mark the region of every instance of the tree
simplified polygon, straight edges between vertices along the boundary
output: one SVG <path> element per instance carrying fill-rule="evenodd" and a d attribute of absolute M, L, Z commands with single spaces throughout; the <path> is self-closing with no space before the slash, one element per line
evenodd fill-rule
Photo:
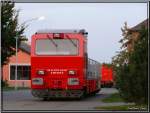
<path fill-rule="evenodd" d="M 26 27 L 25 28 L 25 24 L 23 24 L 19 26 L 18 21 L 19 10 L 15 10 L 14 6 L 16 5 L 12 2 L 8 1 L 1 1 L 2 5 L 1 10 L 1 43 L 2 41 L 1 46 L 1 54 L 2 52 L 1 59 L 1 64 L 2 66 L 8 62 L 8 58 L 13 55 L 15 54 L 16 38 L 17 36 L 18 38 L 18 45 L 19 45 L 21 41 L 26 40 L 27 40 L 27 39 L 23 37 L 23 34 Z"/>
<path fill-rule="evenodd" d="M 134 46 L 134 51 L 130 54 L 129 61 L 130 61 L 129 64 L 129 70 L 130 68 L 129 72 L 132 77 L 131 81 L 130 85 L 131 84 L 133 89 L 132 90 L 131 94 L 133 98 L 133 100 L 137 103 L 148 103 L 148 33 L 147 29 L 146 29 L 143 27 L 140 32 L 139 40 L 138 40 Z"/>
<path fill-rule="evenodd" d="M 130 102 L 134 102 L 139 104 L 144 103 L 148 103 L 148 62 L 148 34 L 147 29 L 143 27 L 139 32 L 140 36 L 139 34 L 138 40 L 135 41 L 133 47 L 132 51 L 127 51 L 126 44 L 130 39 L 131 41 L 131 34 L 130 30 L 127 29 L 126 24 L 125 25 L 124 29 L 122 29 L 123 34 L 124 38 L 120 40 L 120 43 L 122 43 L 122 47 L 120 48 L 124 48 L 123 50 L 119 52 L 119 54 L 114 57 L 113 56 L 113 61 L 112 61 L 115 72 L 116 80 L 116 85 L 121 95 L 124 99 L 125 101 Z"/>

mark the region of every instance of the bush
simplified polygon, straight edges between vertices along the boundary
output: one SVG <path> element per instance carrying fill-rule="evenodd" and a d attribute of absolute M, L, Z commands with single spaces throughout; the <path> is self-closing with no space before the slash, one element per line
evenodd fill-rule
<path fill-rule="evenodd" d="M 8 87 L 9 86 L 7 80 L 3 81 L 2 79 L 1 81 L 1 86 L 4 87 Z"/>

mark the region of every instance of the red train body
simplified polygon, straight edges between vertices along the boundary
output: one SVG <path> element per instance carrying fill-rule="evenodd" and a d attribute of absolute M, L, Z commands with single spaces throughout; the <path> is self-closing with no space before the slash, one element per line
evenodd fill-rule
<path fill-rule="evenodd" d="M 112 68 L 105 65 L 102 65 L 101 70 L 101 76 L 102 74 L 101 82 L 101 86 L 104 87 L 112 87 L 114 83 L 113 75 L 113 71 Z"/>
<path fill-rule="evenodd" d="M 37 32 L 32 36 L 31 49 L 31 81 L 32 95 L 36 97 L 43 98 L 64 97 L 82 97 L 85 95 L 98 92 L 101 89 L 100 84 L 100 77 L 99 68 L 100 64 L 97 62 L 88 58 L 87 51 L 87 33 L 83 30 L 41 30 Z"/>

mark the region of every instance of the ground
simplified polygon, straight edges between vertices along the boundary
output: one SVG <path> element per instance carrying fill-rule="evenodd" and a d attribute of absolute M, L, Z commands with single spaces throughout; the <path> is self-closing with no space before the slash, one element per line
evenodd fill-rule
<path fill-rule="evenodd" d="M 96 110 L 95 107 L 100 106 L 124 105 L 128 104 L 123 102 L 111 103 L 105 103 L 101 101 L 102 99 L 107 97 L 112 94 L 118 92 L 115 88 L 102 88 L 102 90 L 94 96 L 87 97 L 83 99 L 79 100 L 54 100 L 44 101 L 41 99 L 36 98 L 32 96 L 30 90 L 28 89 L 24 90 L 12 91 L 14 90 L 8 91 L 3 91 L 2 94 L 2 109 L 5 110 Z"/>

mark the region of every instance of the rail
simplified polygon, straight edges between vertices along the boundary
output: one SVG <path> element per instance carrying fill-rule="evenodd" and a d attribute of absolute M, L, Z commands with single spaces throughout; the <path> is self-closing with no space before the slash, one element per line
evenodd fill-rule
<path fill-rule="evenodd" d="M 100 64 L 98 61 L 88 58 L 88 62 L 91 64 Z"/>

